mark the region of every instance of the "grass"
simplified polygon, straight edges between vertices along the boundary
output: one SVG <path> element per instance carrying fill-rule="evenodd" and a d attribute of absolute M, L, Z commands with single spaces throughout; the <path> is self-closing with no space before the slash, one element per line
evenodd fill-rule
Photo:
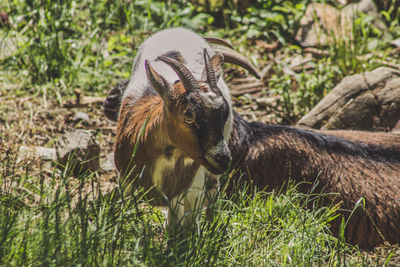
<path fill-rule="evenodd" d="M 328 225 L 335 215 L 336 207 L 305 209 L 321 200 L 323 195 L 297 193 L 295 184 L 289 185 L 280 192 L 258 192 L 247 194 L 250 189 L 242 185 L 232 197 L 222 192 L 212 208 L 214 215 L 212 222 L 202 217 L 197 229 L 181 229 L 174 237 L 162 229 L 164 218 L 161 210 L 148 205 L 144 194 L 139 188 L 129 197 L 121 198 L 120 193 L 111 198 L 104 185 L 104 175 L 101 171 L 77 178 L 37 162 L 17 163 L 19 144 L 51 146 L 60 134 L 70 127 L 86 127 L 67 123 L 72 111 L 62 105 L 72 97 L 75 88 L 79 88 L 86 95 L 105 95 L 120 79 L 129 78 L 132 61 L 141 42 L 153 32 L 169 27 L 184 26 L 206 35 L 213 35 L 230 39 L 232 43 L 261 64 L 269 64 L 272 57 L 285 59 L 273 62 L 267 86 L 270 92 L 280 97 L 278 116 L 286 123 L 293 123 L 309 110 L 345 76 L 380 66 L 376 58 L 383 59 L 389 56 L 398 60 L 400 56 L 391 54 L 390 41 L 400 37 L 399 14 L 393 7 L 383 12 L 389 30 L 385 34 L 369 26 L 369 18 L 363 17 L 353 23 L 354 40 L 346 41 L 339 38 L 325 56 L 313 56 L 311 70 L 301 67 L 294 75 L 285 72 L 286 61 L 304 52 L 301 48 L 291 44 L 293 35 L 308 1 L 287 1 L 261 0 L 243 16 L 232 1 L 223 7 L 228 15 L 222 20 L 187 1 L 109 1 L 105 0 L 63 1 L 33 1 L 9 0 L 0 3 L 0 9 L 9 13 L 10 19 L 8 26 L 0 28 L 0 248 L 0 265 L 23 266 L 38 265 L 177 266 L 367 266 L 373 262 L 359 250 L 330 235 Z M 113 133 L 107 129 L 99 107 L 85 109 L 99 121 L 86 126 L 97 131 L 103 149 L 111 149 Z M 260 52 L 252 45 L 254 40 L 280 43 L 279 51 Z M 383 253 L 375 262 L 389 262 L 391 255 Z"/>
<path fill-rule="evenodd" d="M 267 265 L 271 266 L 337 265 L 344 261 L 345 255 L 354 255 L 354 251 L 351 247 L 343 245 L 330 235 L 328 224 L 335 216 L 336 207 L 305 209 L 307 205 L 318 202 L 322 196 L 313 194 L 305 195 L 296 192 L 296 187 L 291 185 L 278 194 L 274 193 L 258 192 L 249 195 L 245 187 L 229 198 L 222 192 L 220 198 L 211 206 L 214 214 L 212 221 L 208 221 L 203 216 L 198 229 L 181 229 L 175 236 L 170 236 L 162 229 L 163 217 L 159 209 L 147 205 L 145 194 L 140 190 L 136 190 L 133 195 L 120 198 L 116 191 L 112 198 L 109 193 L 102 192 L 95 173 L 77 178 L 54 169 L 40 177 L 30 175 L 29 165 L 26 170 L 19 178 L 4 172 L 1 176 L 0 211 L 0 262 L 4 265 L 20 266 L 39 265 L 72 266 L 70 265 L 142 266 L 242 266 Z M 3 164 L 13 165 L 12 159 L 3 158 Z M 13 184 L 7 184 L 8 178 L 13 178 Z M 354 263 L 361 259 L 351 259 Z"/>
<path fill-rule="evenodd" d="M 170 1 L 170 5 L 161 1 L 95 1 L 87 0 L 85 1 L 8 1 L 0 6 L 10 14 L 10 23 L 1 33 L 0 38 L 4 40 L 18 41 L 8 44 L 14 48 L 12 53 L 2 58 L 2 65 L 10 69 L 26 71 L 28 82 L 32 84 L 44 85 L 50 83 L 64 94 L 72 94 L 72 88 L 82 88 L 86 91 L 103 94 L 110 86 L 112 81 L 129 77 L 131 64 L 138 45 L 152 32 L 163 28 L 177 26 L 189 26 L 194 29 L 198 29 L 209 22 L 210 16 L 203 14 L 193 16 L 194 8 L 190 5 L 182 10 L 183 3 Z"/>
<path fill-rule="evenodd" d="M 296 189 L 297 185 L 292 183 L 283 187 L 280 192 L 258 192 L 245 185 L 239 186 L 233 195 L 227 195 L 223 187 L 217 200 L 211 205 L 212 219 L 206 219 L 204 214 L 200 214 L 200 223 L 183 228 L 175 228 L 173 235 L 163 229 L 164 218 L 163 211 L 148 204 L 145 192 L 138 187 L 130 196 L 124 195 L 117 186 L 112 190 L 105 190 L 98 173 L 94 173 L 73 177 L 69 171 L 61 171 L 55 167 L 42 166 L 38 169 L 32 166 L 32 162 L 28 161 L 18 165 L 15 157 L 10 154 L 1 153 L 0 194 L 0 265 L 12 266 L 50 265 L 55 266 L 87 265 L 116 266 L 323 266 L 367 266 L 373 262 L 355 247 L 345 244 L 343 236 L 338 239 L 332 236 L 329 230 L 329 222 L 336 218 L 337 206 L 320 207 L 319 204 L 326 195 L 312 193 L 306 194 L 298 193 Z M 379 260 L 390 261 L 390 254 Z M 233 183 L 226 177 L 222 179 Z"/>

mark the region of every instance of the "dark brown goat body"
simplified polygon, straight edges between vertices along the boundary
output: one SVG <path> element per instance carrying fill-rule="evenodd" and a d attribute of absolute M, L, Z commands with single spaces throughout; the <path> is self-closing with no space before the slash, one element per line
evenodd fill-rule
<path fill-rule="evenodd" d="M 243 175 L 244 179 L 260 189 L 279 189 L 287 182 L 289 178 L 295 181 L 308 181 L 299 187 L 301 191 L 307 192 L 315 181 L 318 180 L 318 191 L 337 193 L 333 203 L 341 203 L 341 209 L 352 210 L 360 198 L 365 198 L 366 209 L 359 208 L 352 216 L 345 232 L 346 241 L 364 247 L 372 247 L 386 240 L 392 243 L 400 243 L 400 135 L 383 133 L 370 133 L 354 131 L 332 131 L 318 132 L 286 126 L 276 126 L 257 123 L 248 123 L 235 113 L 233 129 L 229 147 L 231 151 L 233 163 L 232 167 L 238 169 Z M 333 221 L 333 232 L 337 234 L 340 219 Z M 342 213 L 348 218 L 349 210 Z"/>

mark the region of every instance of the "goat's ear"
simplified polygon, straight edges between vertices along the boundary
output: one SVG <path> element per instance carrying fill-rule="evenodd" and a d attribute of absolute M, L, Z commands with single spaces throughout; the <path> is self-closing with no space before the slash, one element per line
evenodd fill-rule
<path fill-rule="evenodd" d="M 148 60 L 145 60 L 145 64 L 146 72 L 147 76 L 153 87 L 157 92 L 163 100 L 165 102 L 170 102 L 171 98 L 171 85 L 159 74 L 155 71 L 151 65 Z"/>
<path fill-rule="evenodd" d="M 216 52 L 212 58 L 211 59 L 211 64 L 214 70 L 217 82 L 219 82 L 218 81 L 220 77 L 223 73 L 222 65 L 224 61 L 224 57 L 222 53 Z"/>

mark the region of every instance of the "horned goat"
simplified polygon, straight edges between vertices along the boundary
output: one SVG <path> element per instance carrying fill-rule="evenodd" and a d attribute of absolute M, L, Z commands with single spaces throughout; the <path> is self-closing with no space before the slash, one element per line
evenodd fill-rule
<path fill-rule="evenodd" d="M 135 62 L 131 80 L 118 87 L 111 92 L 104 106 L 109 111 L 108 118 L 118 118 L 116 110 L 120 109 L 115 154 L 116 165 L 121 173 L 128 173 L 135 166 L 130 176 L 142 174 L 141 184 L 148 188 L 155 186 L 167 197 L 174 208 L 169 211 L 169 217 L 174 211 L 180 220 L 185 212 L 195 208 L 195 198 L 202 198 L 201 189 L 206 183 L 211 193 L 218 187 L 218 175 L 226 169 L 231 158 L 231 169 L 245 180 L 261 189 L 279 189 L 290 179 L 303 182 L 298 188 L 306 193 L 317 179 L 319 191 L 338 193 L 333 201 L 340 203 L 343 209 L 352 210 L 359 199 L 365 198 L 365 209 L 358 209 L 351 217 L 345 233 L 347 241 L 365 247 L 372 247 L 386 240 L 392 243 L 400 243 L 400 135 L 384 133 L 373 133 L 357 131 L 314 131 L 292 127 L 268 125 L 256 122 L 249 123 L 232 111 L 228 88 L 221 77 L 222 55 L 214 52 L 204 39 L 187 30 L 175 29 L 161 32 L 148 39 L 139 51 Z M 132 152 L 137 139 L 139 144 L 135 157 L 131 162 Z M 333 221 L 333 230 L 337 232 L 340 221 Z M 163 204 L 159 196 L 155 193 L 156 204 Z M 350 213 L 343 210 L 344 217 L 348 218 Z M 140 139 L 142 125 L 146 126 Z M 121 105 L 118 98 L 123 95 Z"/>
<path fill-rule="evenodd" d="M 170 225 L 183 219 L 185 213 L 194 209 L 200 208 L 202 202 L 213 196 L 218 186 L 219 175 L 226 171 L 231 160 L 230 152 L 227 145 L 230 136 L 232 120 L 232 109 L 229 90 L 222 77 L 222 60 L 243 66 L 258 77 L 257 69 L 244 57 L 228 47 L 217 46 L 211 47 L 204 38 L 186 29 L 171 29 L 156 33 L 143 43 L 136 56 L 130 81 L 125 83 L 127 89 L 122 92 L 120 86 L 110 93 L 105 103 L 105 113 L 109 119 L 118 119 L 118 124 L 115 148 L 115 163 L 122 177 L 128 177 L 128 181 L 138 177 L 137 181 L 146 189 L 156 205 L 169 205 L 167 224 Z M 220 39 L 208 38 L 209 42 L 229 45 Z M 137 149 L 132 159 L 134 148 L 138 141 Z M 204 187 L 206 192 L 207 199 L 203 193 Z M 130 191 L 128 186 L 125 190 Z M 115 111 L 119 109 L 119 114 Z"/>

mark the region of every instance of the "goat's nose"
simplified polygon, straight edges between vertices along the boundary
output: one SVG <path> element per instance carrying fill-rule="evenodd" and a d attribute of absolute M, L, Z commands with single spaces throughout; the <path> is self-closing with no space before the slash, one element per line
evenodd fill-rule
<path fill-rule="evenodd" d="M 219 163 L 222 169 L 226 170 L 228 167 L 230 163 L 232 158 L 231 159 L 231 154 L 229 150 L 228 149 L 225 153 L 217 154 L 216 157 L 217 162 Z"/>
<path fill-rule="evenodd" d="M 227 169 L 232 158 L 231 157 L 231 153 L 225 141 L 221 141 L 215 146 L 211 149 L 207 153 L 210 159 L 220 166 L 221 168 L 226 169 Z"/>
<path fill-rule="evenodd" d="M 222 153 L 218 155 L 219 159 L 220 160 L 224 162 L 228 162 L 229 163 L 231 161 L 232 157 L 231 158 L 231 153 L 227 146 L 226 147 L 222 152 Z"/>

